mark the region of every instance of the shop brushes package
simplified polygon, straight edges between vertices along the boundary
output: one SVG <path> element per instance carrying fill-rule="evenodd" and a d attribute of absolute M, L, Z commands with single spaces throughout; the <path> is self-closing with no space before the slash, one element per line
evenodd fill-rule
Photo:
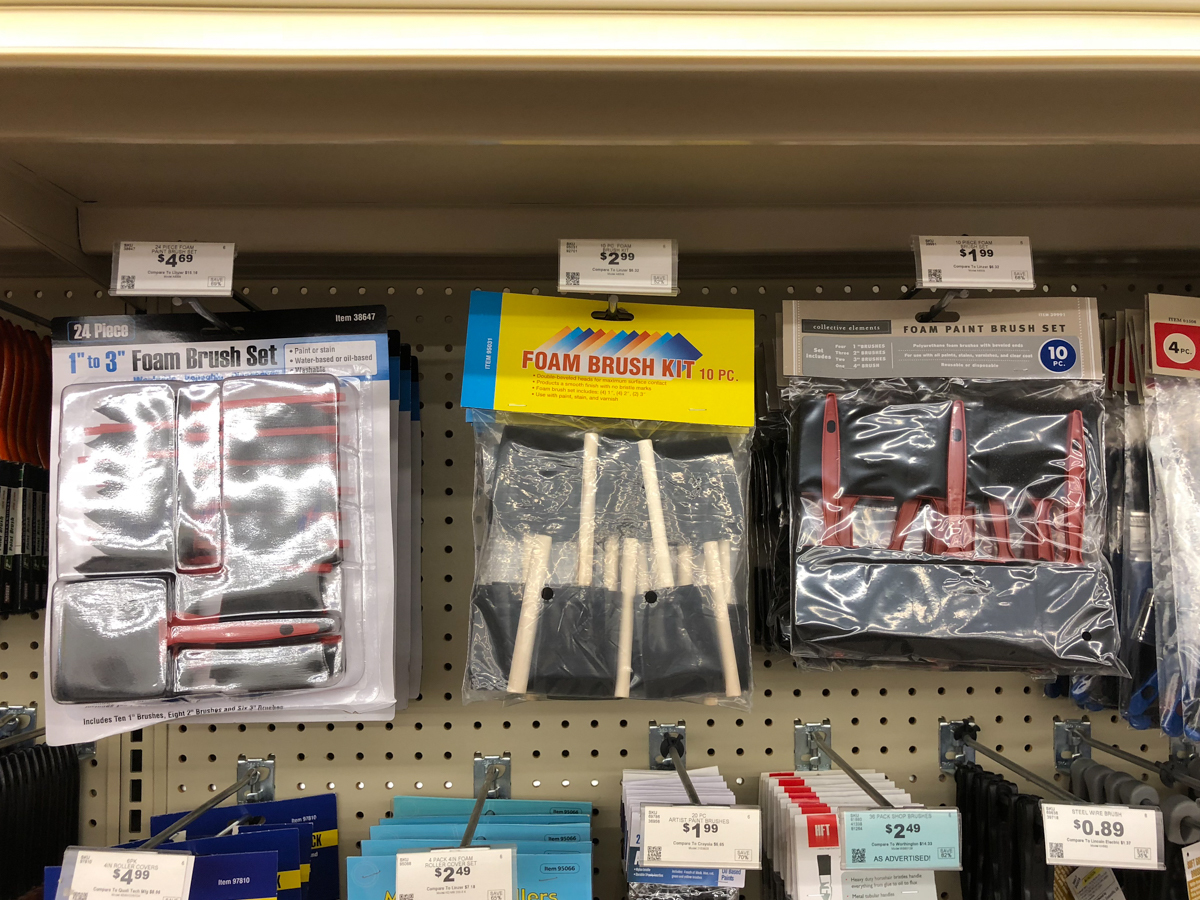
<path fill-rule="evenodd" d="M 584 300 L 474 292 L 471 303 L 462 401 L 476 434 L 475 500 L 476 558 L 464 693 L 465 700 L 509 697 L 691 699 L 745 706 L 751 695 L 747 593 L 748 573 L 745 504 L 754 403 L 752 311 L 630 304 L 612 321 L 597 303 Z"/>
<path fill-rule="evenodd" d="M 1007 300 L 1002 314 L 991 301 L 961 301 L 940 321 L 924 322 L 927 301 L 785 303 L 784 340 L 794 575 L 793 655 L 810 665 L 902 663 L 948 667 L 1014 668 L 1042 673 L 1124 674 L 1118 658 L 1119 626 L 1104 545 L 1106 492 L 1098 318 L 1093 300 Z"/>
<path fill-rule="evenodd" d="M 1197 435 L 1197 422 L 1200 418 L 1200 361 L 1195 347 L 1200 344 L 1200 303 L 1193 298 L 1149 294 L 1145 310 L 1145 383 L 1147 448 L 1150 461 L 1151 549 L 1159 663 L 1159 701 L 1163 731 L 1193 741 L 1200 739 L 1200 481 L 1200 442 Z"/>
<path fill-rule="evenodd" d="M 343 309 L 230 314 L 219 329 L 199 315 L 66 318 L 54 322 L 54 395 L 50 505 L 55 512 L 50 569 L 51 594 L 45 645 L 49 678 L 48 738 L 55 743 L 85 741 L 162 721 L 195 717 L 238 722 L 340 717 L 389 718 L 393 707 L 392 638 L 393 584 L 388 351 L 381 306 Z"/>

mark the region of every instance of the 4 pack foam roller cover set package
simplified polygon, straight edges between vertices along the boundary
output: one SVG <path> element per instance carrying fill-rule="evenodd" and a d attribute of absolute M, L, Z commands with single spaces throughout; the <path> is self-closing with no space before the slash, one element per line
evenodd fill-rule
<path fill-rule="evenodd" d="M 51 738 L 79 740 L 173 717 L 302 718 L 316 713 L 387 719 L 394 712 L 391 648 L 394 582 L 388 439 L 388 355 L 382 308 L 348 317 L 347 309 L 238 314 L 237 334 L 221 336 L 197 316 L 144 316 L 55 323 L 52 488 L 55 521 L 48 642 Z M 786 303 L 775 340 L 785 424 L 787 574 L 755 584 L 787 584 L 782 609 L 756 596 L 756 609 L 804 667 L 889 664 L 1020 669 L 1042 675 L 1122 675 L 1120 623 L 1105 546 L 1104 387 L 1094 300 L 1008 300 L 1002 312 L 979 300 L 956 303 L 957 321 L 921 323 L 922 301 Z M 754 314 L 746 310 L 631 303 L 612 319 L 593 301 L 475 291 L 471 301 L 461 404 L 475 432 L 474 573 L 463 698 L 684 699 L 746 707 L 751 698 L 750 568 L 771 564 L 752 540 L 757 523 L 781 512 L 747 506 L 756 392 Z"/>

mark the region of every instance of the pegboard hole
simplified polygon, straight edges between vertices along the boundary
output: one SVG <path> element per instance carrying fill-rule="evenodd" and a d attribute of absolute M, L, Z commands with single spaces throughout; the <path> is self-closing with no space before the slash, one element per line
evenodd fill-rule
<path fill-rule="evenodd" d="M 330 752 L 326 754 L 326 759 L 332 762 L 335 758 L 335 754 L 331 752 Z"/>
<path fill-rule="evenodd" d="M 909 749 L 910 754 L 915 754 L 917 751 L 917 747 L 915 746 L 910 746 Z"/>
<path fill-rule="evenodd" d="M 822 696 L 826 697 L 830 696 L 831 691 L 827 688 L 822 690 Z"/>
<path fill-rule="evenodd" d="M 880 720 L 880 725 L 882 725 L 886 726 L 888 723 L 888 719 L 885 717 L 881 717 Z"/>
<path fill-rule="evenodd" d="M 628 750 L 624 748 L 620 750 L 619 755 L 623 757 L 627 757 L 628 755 Z"/>
<path fill-rule="evenodd" d="M 453 788 L 453 783 L 450 781 L 445 781 L 443 787 L 448 790 Z"/>
<path fill-rule="evenodd" d="M 744 755 L 744 749 L 742 748 L 737 748 L 735 752 L 737 756 L 741 756 Z"/>
<path fill-rule="evenodd" d="M 852 697 L 857 697 L 859 694 L 859 690 L 856 688 L 852 688 L 850 692 Z"/>
<path fill-rule="evenodd" d="M 390 790 L 394 788 L 394 782 L 388 780 L 385 784 L 385 788 L 389 790 Z"/>
<path fill-rule="evenodd" d="M 415 789 L 420 790 L 424 788 L 423 782 L 419 781 L 414 784 Z"/>
<path fill-rule="evenodd" d="M 936 692 L 940 695 L 945 695 L 946 691 L 944 687 L 939 687 Z"/>
<path fill-rule="evenodd" d="M 569 787 L 570 785 L 570 781 L 566 779 L 563 779 L 561 783 L 563 787 Z"/>
<path fill-rule="evenodd" d="M 359 753 L 356 753 L 356 760 L 361 761 L 365 758 L 365 754 L 361 752 L 357 752 Z"/>
<path fill-rule="evenodd" d="M 593 728 L 598 728 L 599 724 L 598 720 L 591 720 L 590 725 Z"/>
<path fill-rule="evenodd" d="M 541 754 L 540 750 L 534 750 L 532 751 L 532 755 L 536 760 L 536 758 L 540 758 Z"/>
<path fill-rule="evenodd" d="M 535 780 L 531 783 L 533 787 L 538 788 L 542 785 L 540 780 Z"/>
<path fill-rule="evenodd" d="M 859 717 L 855 717 L 850 720 L 852 721 L 851 722 L 852 726 L 857 726 L 859 723 Z"/>
<path fill-rule="evenodd" d="M 365 789 L 365 783 L 360 781 L 356 783 L 356 789 L 361 790 Z"/>
<path fill-rule="evenodd" d="M 178 791 L 181 793 L 186 793 L 188 787 L 184 784 L 179 784 L 178 787 Z"/>
<path fill-rule="evenodd" d="M 385 753 L 385 759 L 388 760 L 392 760 L 393 758 L 393 754 L 390 750 Z"/>
<path fill-rule="evenodd" d="M 595 779 L 594 779 L 590 781 L 591 786 L 595 787 L 599 786 L 599 781 Z"/>

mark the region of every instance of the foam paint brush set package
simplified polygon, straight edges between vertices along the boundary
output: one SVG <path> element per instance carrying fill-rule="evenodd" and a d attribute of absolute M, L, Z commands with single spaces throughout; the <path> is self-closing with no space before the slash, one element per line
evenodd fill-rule
<path fill-rule="evenodd" d="M 1124 674 L 1118 655 L 1119 625 L 1104 547 L 1106 494 L 1099 328 L 1094 300 L 1009 300 L 1001 313 L 989 301 L 962 301 L 941 321 L 923 321 L 928 302 L 785 303 L 783 327 L 794 569 L 793 654 L 808 665 L 902 663 L 949 667 L 1011 668 L 1044 673 Z"/>
<path fill-rule="evenodd" d="M 81 318 L 55 321 L 51 504 L 56 520 L 50 567 L 51 595 L 45 647 L 49 684 L 48 735 L 54 742 L 88 740 L 169 719 L 225 716 L 240 721 L 314 716 L 374 718 L 391 716 L 393 585 L 388 354 L 382 307 L 230 314 L 222 330 L 198 315 Z"/>
<path fill-rule="evenodd" d="M 754 418 L 752 312 L 630 303 L 614 321 L 592 301 L 478 292 L 472 295 L 462 404 L 468 411 L 476 436 L 475 502 L 476 560 L 464 694 L 467 700 L 503 697 L 690 699 L 745 705 L 750 695 L 745 505 L 749 441 Z"/>

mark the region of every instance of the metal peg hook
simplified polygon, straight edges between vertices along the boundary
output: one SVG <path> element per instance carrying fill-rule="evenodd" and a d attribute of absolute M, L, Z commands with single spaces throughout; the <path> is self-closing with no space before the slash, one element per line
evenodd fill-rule
<path fill-rule="evenodd" d="M 497 763 L 493 763 L 488 765 L 483 781 L 477 793 L 476 799 L 460 844 L 460 848 L 466 848 L 471 846 L 485 803 L 490 793 L 494 790 L 499 779 L 507 770 L 507 766 Z"/>
<path fill-rule="evenodd" d="M 144 843 L 139 849 L 144 850 L 153 850 L 181 831 L 224 800 L 244 787 L 257 784 L 265 771 L 265 767 L 254 766 L 244 776 L 223 790 L 217 793 L 203 804 L 176 821 Z"/>
<path fill-rule="evenodd" d="M 623 309 L 618 306 L 618 296 L 612 293 L 607 300 L 607 308 L 604 310 L 597 310 L 592 313 L 592 317 L 599 320 L 616 321 L 631 321 L 635 317 L 627 310 Z"/>
<path fill-rule="evenodd" d="M 964 289 L 957 291 L 947 291 L 945 295 L 939 300 L 933 304 L 927 312 L 918 314 L 916 320 L 923 323 L 934 321 L 939 314 L 945 310 L 951 300 L 956 298 L 961 299 L 966 299 L 969 295 L 969 291 Z"/>

